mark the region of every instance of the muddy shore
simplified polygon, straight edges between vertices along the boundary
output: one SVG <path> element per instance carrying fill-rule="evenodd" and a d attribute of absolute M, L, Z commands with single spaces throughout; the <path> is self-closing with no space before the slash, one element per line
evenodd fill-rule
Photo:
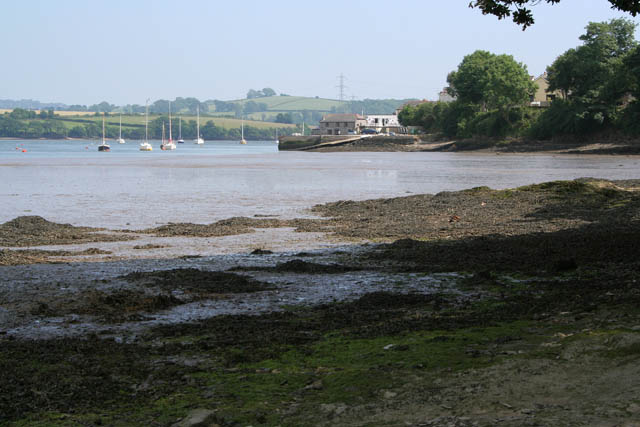
<path fill-rule="evenodd" d="M 581 425 L 639 425 L 640 401 L 640 182 L 584 179 L 496 191 L 484 187 L 455 192 L 362 201 L 341 201 L 313 207 L 317 219 L 234 218 L 210 224 L 170 224 L 150 230 L 110 232 L 51 223 L 41 218 L 23 216 L 0 226 L 0 354 L 0 425 L 194 425 L 198 416 L 211 425 L 445 425 L 462 426 Z M 157 257 L 175 239 L 205 239 L 203 245 L 235 236 L 249 242 L 235 253 Z M 307 250 L 279 246 L 276 241 L 250 242 L 271 228 L 327 244 Z M 126 247 L 150 256 L 128 257 Z"/>
<path fill-rule="evenodd" d="M 321 152 L 479 152 L 502 153 L 540 153 L 614 155 L 635 155 L 640 154 L 640 142 L 637 138 L 619 134 L 605 134 L 582 137 L 560 137 L 550 140 L 532 140 L 521 138 L 499 139 L 481 138 L 453 140 L 440 137 L 436 135 L 422 135 L 411 142 L 404 140 L 395 141 L 391 138 L 368 138 L 349 143 L 334 146 L 313 148 L 304 148 L 305 150 Z"/>

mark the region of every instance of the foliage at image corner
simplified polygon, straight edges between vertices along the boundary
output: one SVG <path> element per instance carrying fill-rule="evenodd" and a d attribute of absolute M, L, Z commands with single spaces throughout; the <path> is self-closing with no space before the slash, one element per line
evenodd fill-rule
<path fill-rule="evenodd" d="M 530 107 L 529 102 L 536 88 L 524 65 L 517 62 L 510 55 L 498 55 L 479 50 L 465 57 L 457 69 L 449 74 L 447 91 L 457 99 L 453 102 L 427 102 L 415 106 L 407 105 L 400 111 L 399 118 L 404 125 L 422 127 L 426 133 L 435 133 L 452 138 L 490 137 L 494 138 L 521 137 L 542 140 L 558 136 L 584 135 L 605 130 L 621 131 L 633 135 L 640 134 L 640 61 L 640 48 L 634 37 L 636 24 L 626 19 L 613 19 L 607 22 L 589 23 L 580 39 L 583 44 L 560 55 L 547 69 L 548 93 L 559 93 L 563 95 L 552 102 L 549 108 Z"/>
<path fill-rule="evenodd" d="M 485 15 L 494 15 L 499 19 L 503 19 L 507 17 L 512 17 L 513 22 L 522 26 L 523 30 L 534 24 L 535 22 L 532 10 L 528 7 L 540 4 L 543 0 L 474 0 L 469 3 L 469 7 L 473 8 L 477 8 Z M 640 0 L 607 0 L 611 5 L 612 9 L 623 11 L 635 16 L 640 13 Z M 558 4 L 562 0 L 544 0 L 547 4 Z"/>

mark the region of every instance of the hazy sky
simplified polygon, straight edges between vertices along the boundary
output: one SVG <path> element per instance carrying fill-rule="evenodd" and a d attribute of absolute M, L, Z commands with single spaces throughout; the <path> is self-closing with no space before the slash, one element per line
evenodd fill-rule
<path fill-rule="evenodd" d="M 556 6 L 541 4 L 533 7 L 536 24 L 524 32 L 509 20 L 501 21 L 468 8 L 469 0 L 450 0 L 340 1 L 246 0 L 242 1 L 192 0 L 173 1 L 155 0 L 58 0 L 0 1 L 2 21 L 0 28 L 2 63 L 0 67 L 0 99 L 35 99 L 45 102 L 92 104 L 105 100 L 116 105 L 131 103 L 144 104 L 146 97 L 152 100 L 192 96 L 202 100 L 243 98 L 248 90 L 269 87 L 286 94 L 338 98 L 338 75 L 346 75 L 346 98 L 435 98 L 446 82 L 446 74 L 455 69 L 464 56 L 478 49 L 510 54 L 528 66 L 529 74 L 538 75 L 561 53 L 580 44 L 578 39 L 588 21 L 603 21 L 627 15 L 611 10 L 607 0 L 564 0 Z"/>

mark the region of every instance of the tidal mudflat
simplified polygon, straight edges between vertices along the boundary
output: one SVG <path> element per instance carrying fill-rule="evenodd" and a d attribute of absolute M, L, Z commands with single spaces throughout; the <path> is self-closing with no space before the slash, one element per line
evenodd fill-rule
<path fill-rule="evenodd" d="M 503 190 L 481 187 L 460 191 L 363 201 L 342 201 L 315 206 L 307 218 L 243 217 L 203 224 L 178 223 L 144 230 L 82 230 L 36 218 L 20 218 L 0 225 L 0 237 L 20 243 L 20 225 L 41 228 L 39 246 L 9 246 L 1 251 L 0 324 L 1 422 L 10 425 L 194 425 L 198 419 L 217 425 L 633 425 L 640 413 L 640 289 L 637 282 L 640 250 L 640 181 L 583 180 L 551 182 Z M 235 247 L 225 248 L 218 240 L 233 239 Z M 72 235 L 82 243 L 68 244 Z"/>

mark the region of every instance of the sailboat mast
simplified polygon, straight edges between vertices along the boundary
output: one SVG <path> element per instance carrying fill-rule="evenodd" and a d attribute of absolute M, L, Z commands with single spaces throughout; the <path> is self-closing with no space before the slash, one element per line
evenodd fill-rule
<path fill-rule="evenodd" d="M 199 104 L 197 107 L 197 134 L 196 138 L 198 139 L 200 138 L 199 125 Z"/>
<path fill-rule="evenodd" d="M 182 139 L 181 134 L 181 115 L 179 118 L 179 140 L 181 140 Z"/>
<path fill-rule="evenodd" d="M 105 145 L 105 114 L 103 111 L 102 131 L 102 145 Z"/>
<path fill-rule="evenodd" d="M 148 103 L 149 99 L 146 100 L 145 111 L 145 142 L 148 142 Z"/>
<path fill-rule="evenodd" d="M 120 112 L 120 114 L 120 120 L 119 135 L 119 139 L 122 139 L 121 134 L 121 122 L 122 124 L 121 117 L 122 119 L 121 114 Z"/>
<path fill-rule="evenodd" d="M 169 142 L 172 142 L 172 133 L 171 128 L 172 130 L 171 121 L 171 110 L 170 101 L 169 104 Z"/>

